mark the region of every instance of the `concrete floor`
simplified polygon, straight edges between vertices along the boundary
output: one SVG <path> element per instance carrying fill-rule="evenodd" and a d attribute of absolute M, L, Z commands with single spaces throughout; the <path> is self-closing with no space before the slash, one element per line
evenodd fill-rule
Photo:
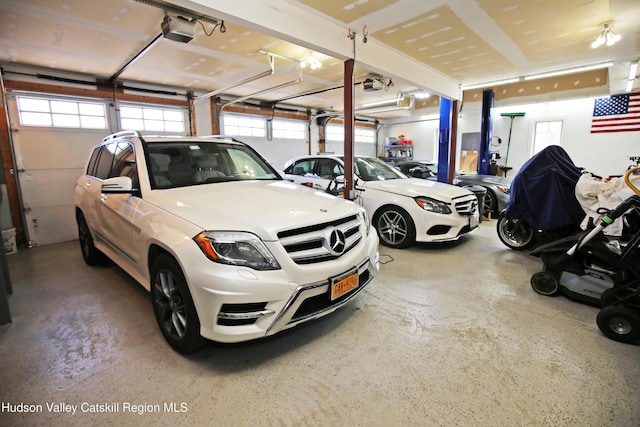
<path fill-rule="evenodd" d="M 640 346 L 625 345 L 605 338 L 596 327 L 597 308 L 573 302 L 564 297 L 548 298 L 533 293 L 528 280 L 542 265 L 537 258 L 505 248 L 497 238 L 494 221 L 483 222 L 479 230 L 453 244 L 417 246 L 404 251 L 380 247 L 384 264 L 377 279 L 347 307 L 332 315 L 268 339 L 237 345 L 212 344 L 187 358 L 170 350 L 156 326 L 148 294 L 116 266 L 92 268 L 83 263 L 77 241 L 21 251 L 7 258 L 14 291 L 9 301 L 14 324 L 0 328 L 0 425 L 52 425 L 379 426 L 544 426 L 640 426 Z M 76 413 L 57 413 L 46 405 L 63 403 L 76 406 Z M 19 404 L 34 405 L 35 413 L 14 412 Z"/>

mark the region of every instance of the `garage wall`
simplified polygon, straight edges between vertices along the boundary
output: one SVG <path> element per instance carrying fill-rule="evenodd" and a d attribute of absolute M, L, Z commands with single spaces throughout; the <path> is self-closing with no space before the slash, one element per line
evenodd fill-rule
<path fill-rule="evenodd" d="M 492 109 L 492 135 L 502 139 L 502 145 L 491 149 L 499 152 L 502 158 L 498 163 L 503 163 L 506 155 L 510 122 L 509 117 L 501 117 L 500 113 L 515 112 L 525 112 L 526 116 L 516 118 L 514 122 L 508 161 L 508 165 L 514 168 L 508 175 L 513 178 L 521 166 L 532 156 L 535 123 L 539 121 L 563 120 L 563 126 L 561 146 L 566 150 L 576 165 L 601 176 L 618 175 L 622 174 L 630 163 L 628 156 L 640 156 L 639 132 L 625 132 L 598 134 L 590 134 L 590 128 L 595 98 L 582 99 L 507 106 Z M 395 136 L 402 134 L 414 137 L 414 159 L 429 160 L 433 144 L 422 135 L 431 135 L 438 126 L 438 121 L 386 125 L 380 133 L 380 144 L 386 136 Z M 481 104 L 465 106 L 458 120 L 458 143 L 463 133 L 480 132 L 481 122 Z M 460 152 L 458 147 L 457 157 L 459 160 Z"/>

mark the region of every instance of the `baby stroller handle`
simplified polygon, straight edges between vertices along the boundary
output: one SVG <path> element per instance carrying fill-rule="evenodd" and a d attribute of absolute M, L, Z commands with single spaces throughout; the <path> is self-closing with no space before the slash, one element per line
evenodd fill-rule
<path fill-rule="evenodd" d="M 640 166 L 637 166 L 630 168 L 626 173 L 624 178 L 625 182 L 636 194 L 640 195 L 640 189 L 633 184 L 630 179 L 630 176 L 635 172 L 640 171 Z"/>

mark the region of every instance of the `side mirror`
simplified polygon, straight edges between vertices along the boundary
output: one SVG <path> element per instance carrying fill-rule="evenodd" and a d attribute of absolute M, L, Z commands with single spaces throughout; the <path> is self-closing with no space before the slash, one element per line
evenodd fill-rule
<path fill-rule="evenodd" d="M 102 184 L 101 188 L 101 192 L 107 194 L 132 194 L 134 191 L 132 178 L 124 176 L 119 176 L 121 177 L 116 177 L 105 179 Z"/>
<path fill-rule="evenodd" d="M 361 191 L 365 191 L 365 187 L 364 186 L 360 186 L 360 180 L 359 178 L 355 178 L 354 187 L 355 190 Z"/>

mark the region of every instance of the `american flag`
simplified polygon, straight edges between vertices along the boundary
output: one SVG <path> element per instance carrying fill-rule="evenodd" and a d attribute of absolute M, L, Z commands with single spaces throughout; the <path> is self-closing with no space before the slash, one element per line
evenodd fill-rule
<path fill-rule="evenodd" d="M 591 129 L 591 133 L 621 132 L 640 131 L 640 93 L 631 93 L 633 94 L 616 95 L 606 98 L 600 98 L 595 100 Z"/>

